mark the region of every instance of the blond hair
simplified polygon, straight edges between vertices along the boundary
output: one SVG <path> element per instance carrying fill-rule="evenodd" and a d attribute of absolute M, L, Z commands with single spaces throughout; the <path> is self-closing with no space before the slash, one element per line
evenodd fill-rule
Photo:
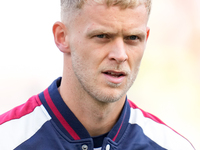
<path fill-rule="evenodd" d="M 94 2 L 102 4 L 106 4 L 108 7 L 113 6 L 118 6 L 122 9 L 130 8 L 131 7 L 135 7 L 141 4 L 144 4 L 147 10 L 149 16 L 151 10 L 151 6 L 152 0 L 93 0 Z M 81 9 L 84 4 L 85 3 L 89 1 L 87 0 L 61 0 L 61 19 L 64 23 L 67 18 L 69 19 L 73 17 L 75 17 L 75 11 L 77 11 Z"/>

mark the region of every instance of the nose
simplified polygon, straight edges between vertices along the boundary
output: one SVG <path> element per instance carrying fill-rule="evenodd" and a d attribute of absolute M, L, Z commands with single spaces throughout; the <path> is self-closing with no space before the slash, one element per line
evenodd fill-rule
<path fill-rule="evenodd" d="M 123 39 L 115 39 L 117 40 L 113 41 L 109 54 L 109 56 L 108 56 L 110 60 L 113 60 L 117 62 L 117 63 L 121 63 L 126 61 L 128 58 L 125 46 Z"/>

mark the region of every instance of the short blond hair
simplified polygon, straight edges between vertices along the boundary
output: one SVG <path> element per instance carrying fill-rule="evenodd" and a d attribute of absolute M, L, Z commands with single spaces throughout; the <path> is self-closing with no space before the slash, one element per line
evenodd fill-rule
<path fill-rule="evenodd" d="M 108 7 L 113 6 L 118 6 L 122 9 L 130 8 L 131 7 L 135 7 L 141 4 L 144 4 L 147 10 L 149 16 L 151 11 L 151 6 L 152 0 L 92 0 L 95 2 L 102 4 L 106 4 Z M 76 11 L 80 10 L 82 7 L 88 0 L 61 0 L 61 19 L 64 23 L 67 18 L 69 18 L 74 17 Z"/>

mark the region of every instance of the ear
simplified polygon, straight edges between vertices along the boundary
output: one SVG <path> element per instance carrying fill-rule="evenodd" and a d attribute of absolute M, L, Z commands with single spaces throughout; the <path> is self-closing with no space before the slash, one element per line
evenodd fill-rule
<path fill-rule="evenodd" d="M 68 39 L 68 35 L 66 26 L 61 22 L 57 22 L 53 25 L 53 29 L 54 39 L 55 43 L 61 52 L 66 53 L 70 53 L 69 43 Z"/>
<path fill-rule="evenodd" d="M 146 42 L 148 40 L 150 32 L 150 28 L 148 26 L 146 30 L 147 33 L 146 38 Z"/>

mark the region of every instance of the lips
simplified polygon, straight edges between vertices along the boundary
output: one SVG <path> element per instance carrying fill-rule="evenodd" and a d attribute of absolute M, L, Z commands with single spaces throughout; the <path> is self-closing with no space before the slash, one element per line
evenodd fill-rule
<path fill-rule="evenodd" d="M 102 72 L 103 73 L 105 78 L 108 83 L 112 83 L 118 85 L 119 85 L 124 81 L 125 77 L 127 74 L 125 72 L 121 71 L 118 71 L 109 70 Z"/>
<path fill-rule="evenodd" d="M 123 72 L 109 71 L 105 71 L 107 72 L 103 72 L 103 73 L 117 78 L 118 77 L 125 76 L 125 73 Z"/>

